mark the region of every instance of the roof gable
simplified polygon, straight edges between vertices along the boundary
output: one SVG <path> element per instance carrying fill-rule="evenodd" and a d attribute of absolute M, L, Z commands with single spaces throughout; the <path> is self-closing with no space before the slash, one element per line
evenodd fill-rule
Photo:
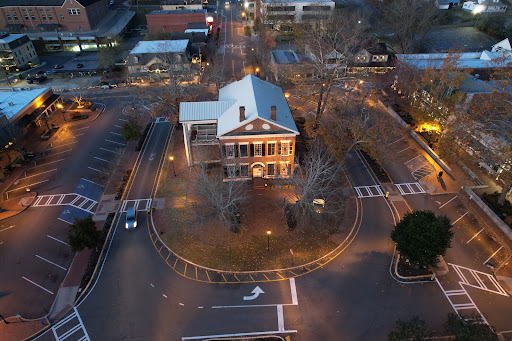
<path fill-rule="evenodd" d="M 253 120 L 257 117 L 261 118 L 282 127 L 292 133 L 299 134 L 283 92 L 281 88 L 270 83 L 266 82 L 251 74 L 250 74 L 238 81 L 230 84 L 219 90 L 219 101 L 234 101 L 235 103 L 230 107 L 218 118 L 217 127 L 217 135 L 221 136 L 244 125 L 249 121 Z M 245 120 L 240 123 L 240 106 L 245 106 Z M 276 106 L 276 121 L 271 120 L 271 107 Z"/>

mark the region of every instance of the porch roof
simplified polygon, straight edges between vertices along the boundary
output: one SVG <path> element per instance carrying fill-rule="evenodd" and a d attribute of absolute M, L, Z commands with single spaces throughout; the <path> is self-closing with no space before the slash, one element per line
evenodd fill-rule
<path fill-rule="evenodd" d="M 217 120 L 225 111 L 235 103 L 235 101 L 208 101 L 204 102 L 180 102 L 179 119 L 180 122 L 198 121 Z"/>

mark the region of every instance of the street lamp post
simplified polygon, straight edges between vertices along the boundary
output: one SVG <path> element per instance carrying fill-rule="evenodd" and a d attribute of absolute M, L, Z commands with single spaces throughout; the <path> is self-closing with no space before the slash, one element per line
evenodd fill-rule
<path fill-rule="evenodd" d="M 176 174 L 173 159 L 174 161 L 174 157 L 172 156 L 170 156 L 169 159 L 171 161 L 174 175 L 176 178 Z"/>
<path fill-rule="evenodd" d="M 267 251 L 270 252 L 270 238 L 271 232 L 269 229 L 267 232 Z"/>

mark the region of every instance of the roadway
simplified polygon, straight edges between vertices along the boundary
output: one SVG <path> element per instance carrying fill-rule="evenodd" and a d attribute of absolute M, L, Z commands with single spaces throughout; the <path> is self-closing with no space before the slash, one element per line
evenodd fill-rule
<path fill-rule="evenodd" d="M 45 199 L 38 207 L 31 207 L 19 215 L 2 221 L 0 225 L 0 266 L 2 270 L 2 280 L 0 284 L 1 315 L 6 316 L 20 314 L 26 318 L 38 318 L 46 314 L 52 304 L 58 289 L 74 256 L 66 244 L 68 223 L 58 219 L 65 206 L 52 206 L 57 200 L 47 203 Z M 97 120 L 68 127 L 53 140 L 52 144 L 42 153 L 36 156 L 34 162 L 20 178 L 16 179 L 3 195 L 12 197 L 24 192 L 27 187 L 41 195 L 62 194 L 73 193 L 81 178 L 99 183 L 109 175 L 112 165 L 123 152 L 125 144 L 120 134 L 120 126 L 128 119 L 122 112 L 123 103 L 105 98 L 106 109 Z M 96 209 L 93 205 L 91 212 Z"/>

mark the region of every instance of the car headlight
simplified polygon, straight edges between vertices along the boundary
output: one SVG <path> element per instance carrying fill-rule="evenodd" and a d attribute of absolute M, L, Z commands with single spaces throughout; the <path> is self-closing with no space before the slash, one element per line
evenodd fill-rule
<path fill-rule="evenodd" d="M 129 228 L 128 223 L 125 223 L 125 228 L 128 229 Z"/>
<path fill-rule="evenodd" d="M 137 227 L 137 221 L 135 221 L 133 226 L 135 227 L 133 228 Z"/>

